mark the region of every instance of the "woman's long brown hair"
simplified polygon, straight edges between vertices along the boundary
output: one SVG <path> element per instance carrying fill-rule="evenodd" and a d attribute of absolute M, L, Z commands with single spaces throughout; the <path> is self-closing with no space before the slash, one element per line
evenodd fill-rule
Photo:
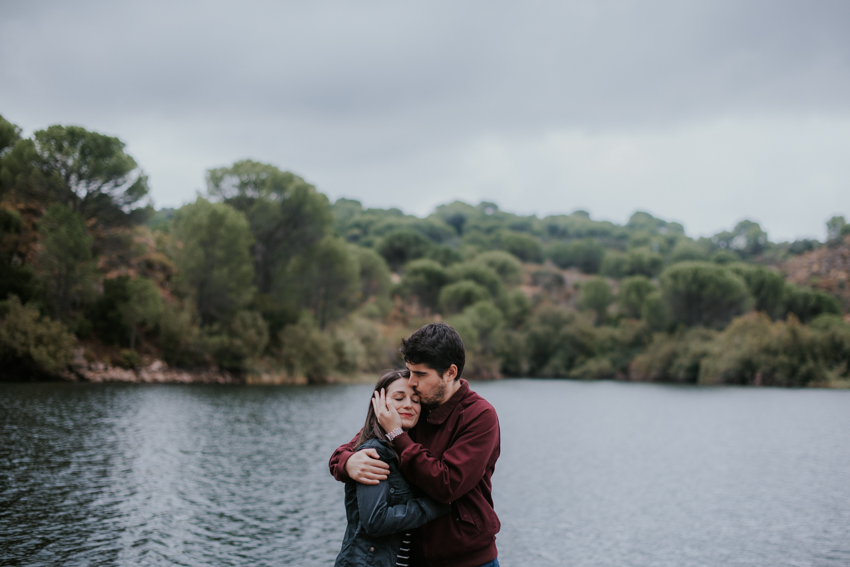
<path fill-rule="evenodd" d="M 372 397 L 370 399 L 365 424 L 357 438 L 355 444 L 357 448 L 370 439 L 386 439 L 385 434 L 378 422 L 372 403 Z M 410 377 L 408 369 L 397 369 L 384 372 L 376 384 L 373 394 L 383 389 L 388 389 L 391 384 L 397 380 L 402 378 L 406 379 Z"/>

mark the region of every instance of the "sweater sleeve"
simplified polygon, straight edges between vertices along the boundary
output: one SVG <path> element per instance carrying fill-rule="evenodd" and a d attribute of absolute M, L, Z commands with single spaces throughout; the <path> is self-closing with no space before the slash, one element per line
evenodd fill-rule
<path fill-rule="evenodd" d="M 440 502 L 451 503 L 471 490 L 483 477 L 495 451 L 499 448 L 500 436 L 498 420 L 494 409 L 488 404 L 481 412 L 467 408 L 468 421 L 463 421 L 451 446 L 438 459 L 422 445 L 414 442 L 406 432 L 394 439 L 394 446 L 400 453 L 401 469 L 406 479 L 423 490 L 427 494 Z"/>
<path fill-rule="evenodd" d="M 371 537 L 379 537 L 418 527 L 438 517 L 449 513 L 451 509 L 448 504 L 441 504 L 428 497 L 414 498 L 405 503 L 392 506 L 388 505 L 389 497 L 389 483 L 385 480 L 376 485 L 357 484 L 357 496 L 360 520 L 363 529 Z"/>
<path fill-rule="evenodd" d="M 330 474 L 337 480 L 343 482 L 351 480 L 345 469 L 346 461 L 356 452 L 354 445 L 359 434 L 359 432 L 349 443 L 342 445 L 335 450 L 330 459 L 329 464 Z"/>

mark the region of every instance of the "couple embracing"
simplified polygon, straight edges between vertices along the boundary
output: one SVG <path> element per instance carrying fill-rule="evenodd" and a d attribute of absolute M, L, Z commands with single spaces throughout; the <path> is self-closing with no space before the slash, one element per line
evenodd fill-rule
<path fill-rule="evenodd" d="M 493 508 L 491 477 L 500 452 L 499 424 L 494 408 L 460 379 L 466 357 L 462 341 L 454 329 L 443 323 L 427 324 L 402 342 L 401 350 L 408 369 L 386 372 L 376 385 L 363 429 L 351 442 L 338 448 L 330 459 L 330 471 L 337 480 L 345 482 L 345 504 L 348 524 L 335 567 L 389 566 L 430 567 L 499 567 L 494 536 L 501 526 Z"/>

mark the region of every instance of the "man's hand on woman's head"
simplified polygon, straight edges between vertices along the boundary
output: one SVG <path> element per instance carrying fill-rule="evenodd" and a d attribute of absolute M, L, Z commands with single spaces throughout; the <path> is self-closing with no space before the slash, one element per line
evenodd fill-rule
<path fill-rule="evenodd" d="M 373 408 L 374 408 L 378 422 L 385 434 L 402 427 L 402 421 L 400 416 L 394 405 L 386 397 L 386 391 L 382 388 L 380 391 L 376 391 L 372 399 Z"/>
<path fill-rule="evenodd" d="M 370 448 L 355 452 L 347 461 L 345 465 L 345 471 L 351 479 L 363 484 L 372 485 L 377 485 L 380 481 L 388 479 L 389 465 L 380 459 L 376 449 Z"/>

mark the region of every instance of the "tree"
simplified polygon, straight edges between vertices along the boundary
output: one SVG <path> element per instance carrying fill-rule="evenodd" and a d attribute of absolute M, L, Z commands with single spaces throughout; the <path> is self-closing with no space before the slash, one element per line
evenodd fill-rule
<path fill-rule="evenodd" d="M 555 242 L 548 248 L 548 257 L 558 266 L 562 268 L 575 267 L 588 274 L 598 274 L 605 252 L 605 248 L 597 239 L 587 238 L 567 243 Z"/>
<path fill-rule="evenodd" d="M 472 262 L 473 263 L 458 264 L 448 269 L 449 280 L 456 281 L 466 280 L 475 282 L 485 287 L 493 298 L 499 298 L 505 291 L 504 285 L 498 275 L 494 270 L 483 264 Z"/>
<path fill-rule="evenodd" d="M 491 300 L 491 296 L 487 288 L 473 281 L 463 280 L 445 286 L 440 292 L 439 297 L 439 303 L 442 309 L 445 314 L 456 313 L 463 311 L 463 309 L 480 301 L 484 301 Z"/>
<path fill-rule="evenodd" d="M 497 306 L 490 301 L 481 301 L 465 308 L 461 314 L 453 317 L 447 321 L 462 335 L 467 353 L 467 359 L 464 374 L 468 371 L 470 376 L 475 376 L 481 378 L 500 378 L 499 359 L 497 355 L 497 349 L 502 343 L 505 324 L 504 316 Z"/>
<path fill-rule="evenodd" d="M 441 205 L 436 208 L 435 215 L 454 228 L 459 236 L 464 233 L 464 226 L 471 217 L 479 216 L 480 212 L 473 206 L 460 201 L 456 201 L 450 204 Z"/>
<path fill-rule="evenodd" d="M 336 364 L 336 356 L 334 351 L 332 338 L 317 328 L 314 321 L 308 315 L 303 317 L 295 324 L 288 325 L 280 332 L 279 341 L 281 345 L 279 356 L 282 363 L 287 369 L 290 375 L 304 375 L 310 383 L 322 383 L 326 381 Z"/>
<path fill-rule="evenodd" d="M 0 114 L 0 199 L 4 196 L 6 189 L 6 184 L 3 173 L 3 157 L 10 152 L 14 146 L 20 139 L 21 128 L 9 122 Z"/>
<path fill-rule="evenodd" d="M 318 243 L 309 251 L 296 258 L 287 276 L 287 284 L 278 291 L 282 298 L 297 299 L 299 306 L 309 309 L 313 314 L 321 331 L 331 322 L 342 317 L 356 306 L 360 288 L 360 268 L 355 251 L 350 244 L 337 237 L 328 237 Z"/>
<path fill-rule="evenodd" d="M 134 351 L 138 326 L 143 324 L 149 327 L 156 325 L 163 311 L 163 303 L 159 290 L 151 279 L 143 277 L 139 277 L 128 281 L 127 288 L 129 301 L 120 308 L 124 324 L 130 329 L 130 349 Z"/>
<path fill-rule="evenodd" d="M 631 276 L 622 280 L 620 284 L 618 296 L 618 302 L 620 311 L 625 317 L 637 319 L 641 317 L 647 296 L 657 289 L 655 286 L 646 276 Z"/>
<path fill-rule="evenodd" d="M 611 278 L 619 279 L 625 276 L 626 274 L 629 262 L 625 254 L 614 250 L 607 250 L 600 265 L 600 274 Z"/>
<path fill-rule="evenodd" d="M 421 305 L 428 308 L 436 308 L 438 303 L 438 297 L 443 286 L 450 280 L 445 268 L 435 261 L 430 259 L 419 259 L 410 262 L 404 266 L 404 272 L 401 284 L 402 289 L 408 294 L 417 297 Z"/>
<path fill-rule="evenodd" d="M 659 254 L 643 249 L 637 249 L 629 251 L 626 255 L 626 260 L 625 275 L 643 275 L 649 277 L 654 277 L 660 273 L 664 264 L 663 257 Z"/>
<path fill-rule="evenodd" d="M 360 273 L 360 291 L 364 300 L 373 297 L 383 297 L 388 294 L 391 283 L 391 277 L 389 269 L 384 259 L 377 252 L 372 249 L 360 247 L 353 247 L 351 250 L 355 253 Z"/>
<path fill-rule="evenodd" d="M 818 316 L 824 314 L 841 314 L 840 304 L 833 296 L 823 291 L 813 289 L 801 286 L 791 285 L 787 285 L 784 300 L 784 306 L 785 310 L 788 314 L 792 314 L 803 323 L 807 323 Z"/>
<path fill-rule="evenodd" d="M 251 249 L 255 272 L 255 284 L 261 293 L 270 293 L 275 284 L 275 278 L 283 275 L 291 261 L 323 239 L 331 231 L 332 215 L 328 199 L 303 179 L 289 172 L 285 172 L 272 165 L 246 160 L 234 163 L 231 167 L 212 169 L 207 172 L 207 188 L 211 198 L 218 199 L 244 213 L 248 219 L 255 241 Z"/>
<path fill-rule="evenodd" d="M 428 255 L 434 245 L 430 240 L 419 232 L 411 229 L 400 229 L 386 234 L 379 242 L 377 248 L 378 252 L 385 258 L 392 269 L 397 270 L 403 265 L 412 260 L 422 258 Z"/>
<path fill-rule="evenodd" d="M 752 299 L 742 278 L 722 266 L 705 262 L 682 262 L 669 267 L 660 276 L 662 291 L 671 315 L 675 321 L 688 326 L 703 326 L 709 328 L 722 328 L 736 316 L 748 311 L 752 304 Z"/>
<path fill-rule="evenodd" d="M 252 282 L 254 273 L 250 250 L 254 240 L 247 220 L 242 213 L 223 203 L 213 203 L 199 197 L 194 203 L 184 206 L 176 212 L 172 232 L 173 255 L 179 271 L 178 278 L 185 290 L 192 294 L 195 299 L 202 326 L 218 322 L 225 322 L 250 301 L 254 293 Z"/>
<path fill-rule="evenodd" d="M 606 316 L 608 306 L 612 303 L 614 298 L 609 283 L 603 278 L 599 277 L 595 277 L 582 284 L 579 300 L 579 304 L 581 308 L 595 311 L 597 324 L 603 322 Z"/>
<path fill-rule="evenodd" d="M 673 248 L 670 254 L 670 259 L 671 263 L 676 263 L 686 261 L 705 260 L 708 255 L 708 250 L 703 246 L 696 242 L 686 239 L 680 239 Z"/>
<path fill-rule="evenodd" d="M 762 230 L 759 224 L 748 220 L 743 220 L 737 224 L 731 232 L 722 232 L 715 235 L 712 239 L 718 248 L 725 249 L 730 249 L 736 251 L 744 257 L 751 257 L 761 253 L 769 243 L 767 233 Z"/>
<path fill-rule="evenodd" d="M 543 261 L 543 252 L 542 247 L 538 239 L 528 234 L 511 230 L 499 232 L 498 239 L 500 248 L 512 254 L 524 262 L 539 263 Z"/>
<path fill-rule="evenodd" d="M 754 310 L 765 313 L 774 319 L 781 316 L 782 307 L 786 284 L 784 278 L 779 274 L 763 266 L 756 266 L 740 263 L 736 263 L 729 266 L 732 271 L 743 278 L 750 293 L 754 297 Z"/>
<path fill-rule="evenodd" d="M 18 371 L 53 374 L 66 367 L 73 360 L 73 348 L 76 342 L 74 337 L 62 323 L 41 316 L 35 307 L 22 305 L 17 296 L 11 295 L 9 299 L 0 303 L 0 362 L 4 369 L 3 375 L 12 376 Z"/>
<path fill-rule="evenodd" d="M 505 284 L 510 285 L 518 284 L 522 282 L 522 264 L 515 256 L 505 251 L 494 250 L 479 254 L 473 259 L 474 263 L 481 264 L 495 271 Z"/>
<path fill-rule="evenodd" d="M 119 139 L 90 131 L 78 126 L 54 126 L 35 132 L 32 140 L 19 140 L 4 161 L 4 178 L 27 196 L 41 203 L 53 202 L 63 204 L 89 222 L 104 229 L 140 220 L 147 209 L 139 204 L 148 192 L 147 177 L 138 167 L 134 159 L 124 152 L 124 145 Z"/>
<path fill-rule="evenodd" d="M 827 229 L 827 240 L 832 241 L 838 239 L 843 233 L 842 231 L 847 223 L 843 216 L 834 216 L 826 223 Z"/>
<path fill-rule="evenodd" d="M 39 271 L 46 285 L 53 310 L 53 318 L 67 321 L 72 307 L 82 299 L 90 289 L 94 272 L 96 268 L 92 253 L 92 237 L 87 234 L 85 224 L 81 216 L 63 204 L 55 203 L 49 207 L 39 222 L 39 232 L 41 247 L 38 257 Z"/>

